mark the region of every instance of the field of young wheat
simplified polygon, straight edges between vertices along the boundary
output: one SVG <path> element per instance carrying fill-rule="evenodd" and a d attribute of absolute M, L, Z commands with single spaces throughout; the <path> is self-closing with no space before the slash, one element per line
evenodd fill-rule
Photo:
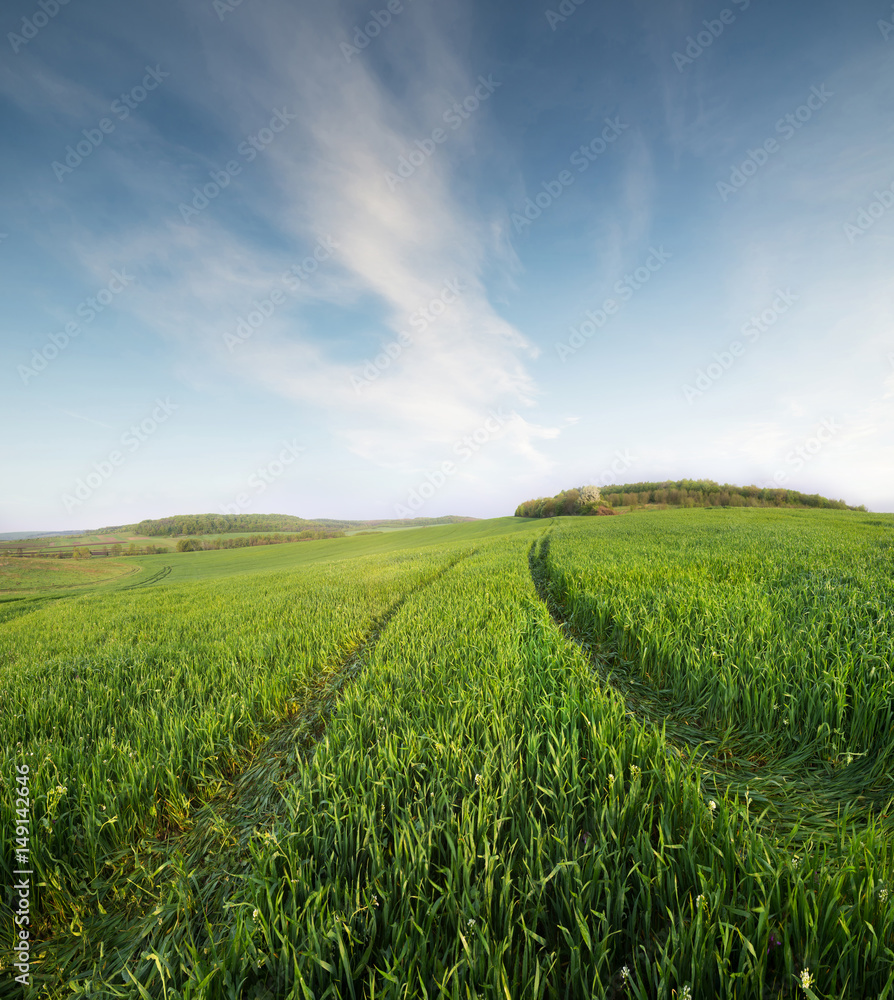
<path fill-rule="evenodd" d="M 894 780 L 894 517 L 841 511 L 695 510 L 525 522 L 511 519 L 252 551 L 170 554 L 141 559 L 143 579 L 21 605 L 0 624 L 2 919 L 0 973 L 15 990 L 16 963 L 26 954 L 33 984 L 25 997 L 322 998 L 635 998 L 894 997 Z M 27 767 L 27 822 L 16 809 L 16 775 Z M 28 904 L 13 890 L 27 861 Z"/>

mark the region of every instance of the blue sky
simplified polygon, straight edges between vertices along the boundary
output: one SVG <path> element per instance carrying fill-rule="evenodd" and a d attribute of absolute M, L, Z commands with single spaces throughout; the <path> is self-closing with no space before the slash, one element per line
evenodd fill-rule
<path fill-rule="evenodd" d="M 4 184 L 0 188 L 3 460 L 0 532 L 95 527 L 178 513 L 258 511 L 355 518 L 508 514 L 523 500 L 582 484 L 687 478 L 780 485 L 894 511 L 894 117 L 894 9 L 890 3 L 632 2 L 332 2 L 317 4 L 255 0 L 127 5 L 99 0 L 15 0 L 4 7 L 0 92 Z"/>

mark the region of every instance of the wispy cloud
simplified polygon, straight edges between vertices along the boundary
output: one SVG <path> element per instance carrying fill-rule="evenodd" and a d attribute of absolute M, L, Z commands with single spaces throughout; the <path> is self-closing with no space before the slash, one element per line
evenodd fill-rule
<path fill-rule="evenodd" d="M 409 44 L 397 24 L 373 52 L 346 63 L 336 55 L 345 25 L 332 12 L 313 35 L 283 28 L 296 19 L 283 5 L 274 20 L 242 23 L 243 43 L 262 72 L 235 80 L 212 39 L 207 90 L 190 94 L 198 113 L 212 116 L 236 141 L 281 106 L 297 119 L 244 172 L 254 170 L 265 179 L 254 185 L 251 207 L 295 253 L 264 250 L 234 211 L 245 193 L 238 179 L 186 226 L 155 187 L 160 217 L 154 226 L 122 227 L 111 236 L 83 227 L 76 246 L 81 262 L 99 276 L 113 246 L 140 277 L 140 287 L 127 304 L 147 327 L 191 350 L 203 349 L 215 363 L 282 396 L 319 407 L 321 419 L 363 457 L 380 462 L 456 438 L 494 404 L 532 407 L 539 391 L 526 363 L 538 350 L 493 307 L 481 271 L 506 251 L 497 220 L 478 217 L 462 198 L 457 170 L 464 144 L 473 142 L 479 124 L 472 118 L 412 177 L 392 190 L 384 178 L 399 156 L 438 122 L 449 99 L 467 94 L 477 80 L 423 7 L 411 11 L 418 21 Z M 331 234 L 340 247 L 336 258 L 233 356 L 221 338 L 255 298 L 281 286 L 281 275 L 319 234 Z M 350 382 L 351 373 L 384 341 L 403 330 L 412 334 L 414 343 L 398 363 L 358 398 Z M 412 328 L 413 313 L 439 297 L 446 281 L 458 280 L 463 292 L 435 321 Z M 337 312 L 362 298 L 372 302 L 382 319 L 375 329 Z M 506 433 L 525 454 L 533 455 L 542 432 L 521 420 Z M 323 319 L 302 310 L 302 301 L 333 306 L 331 332 Z M 157 138 L 153 158 L 168 161 L 175 152 Z M 412 77 L 413 85 L 395 102 L 393 89 Z M 179 194 L 169 188 L 165 196 L 170 205 Z M 230 119 L 223 118 L 220 107 L 235 109 Z"/>

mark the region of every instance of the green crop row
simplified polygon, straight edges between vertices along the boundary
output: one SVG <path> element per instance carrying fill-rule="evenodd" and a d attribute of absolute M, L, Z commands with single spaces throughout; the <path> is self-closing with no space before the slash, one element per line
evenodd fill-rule
<path fill-rule="evenodd" d="M 376 622 L 413 589 L 455 557 L 448 551 L 382 557 L 177 586 L 157 586 L 59 601 L 0 626 L 0 680 L 5 694 L 0 706 L 0 768 L 9 777 L 18 763 L 29 765 L 34 829 L 37 913 L 67 920 L 91 895 L 101 906 L 115 900 L 108 860 L 143 836 L 165 836 L 187 824 L 192 800 L 212 794 L 264 739 L 265 727 L 289 714 L 295 697 L 326 665 L 350 656 Z M 0 796 L 0 850 L 3 884 L 12 885 L 14 819 L 12 799 Z"/>
<path fill-rule="evenodd" d="M 894 519 L 834 512 L 671 512 L 616 519 L 600 528 L 598 546 L 585 526 L 566 520 L 551 540 L 548 559 L 552 593 L 566 611 L 570 623 L 596 643 L 607 644 L 672 706 L 683 706 L 706 726 L 722 729 L 728 726 L 771 736 L 774 756 L 799 752 L 838 768 L 855 767 L 867 779 L 892 781 L 894 757 Z"/>

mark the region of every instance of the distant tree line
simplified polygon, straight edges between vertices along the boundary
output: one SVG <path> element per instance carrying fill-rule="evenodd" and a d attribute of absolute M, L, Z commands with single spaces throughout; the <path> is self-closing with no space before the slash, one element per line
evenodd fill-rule
<path fill-rule="evenodd" d="M 162 554 L 170 550 L 165 546 L 153 545 L 137 546 L 134 542 L 126 546 L 117 543 L 111 546 L 104 546 L 102 550 L 92 550 L 87 546 L 81 546 L 71 549 L 59 551 L 46 550 L 31 554 L 38 554 L 45 557 L 62 559 L 73 558 L 77 559 L 90 558 L 95 555 L 124 556 Z"/>
<path fill-rule="evenodd" d="M 135 524 L 114 526 L 97 529 L 93 533 L 114 533 L 127 531 L 131 533 L 151 537 L 164 536 L 168 537 L 260 532 L 301 532 L 307 530 L 348 530 L 354 528 L 389 526 L 402 527 L 465 522 L 476 519 L 451 515 L 439 518 L 427 518 L 357 521 L 322 518 L 310 520 L 291 515 L 246 513 L 242 514 L 215 514 L 177 515 L 159 519 L 147 519 Z"/>
<path fill-rule="evenodd" d="M 246 514 L 227 515 L 223 514 L 202 514 L 200 515 L 179 515 L 158 519 L 147 519 L 129 527 L 136 534 L 152 537 L 159 536 L 187 536 L 252 532 L 292 532 L 321 527 L 312 522 L 290 515 Z"/>
<path fill-rule="evenodd" d="M 866 512 L 866 506 L 849 506 L 842 500 L 832 500 L 816 494 L 809 495 L 793 490 L 722 484 L 709 480 L 682 480 L 678 481 L 652 482 L 606 486 L 601 489 L 598 503 L 581 495 L 582 491 L 596 489 L 590 486 L 564 491 L 553 497 L 530 500 L 520 504 L 514 515 L 520 517 L 546 517 L 600 514 L 620 507 L 633 508 L 652 506 L 709 507 L 772 507 L 838 509 Z"/>
<path fill-rule="evenodd" d="M 245 535 L 228 538 L 217 538 L 209 539 L 193 538 L 181 539 L 176 542 L 176 552 L 185 552 L 227 549 L 313 540 L 328 538 L 346 537 L 343 531 L 325 530 L 312 530 L 308 529 L 298 533 L 286 534 L 277 533 L 273 534 L 259 534 Z"/>

